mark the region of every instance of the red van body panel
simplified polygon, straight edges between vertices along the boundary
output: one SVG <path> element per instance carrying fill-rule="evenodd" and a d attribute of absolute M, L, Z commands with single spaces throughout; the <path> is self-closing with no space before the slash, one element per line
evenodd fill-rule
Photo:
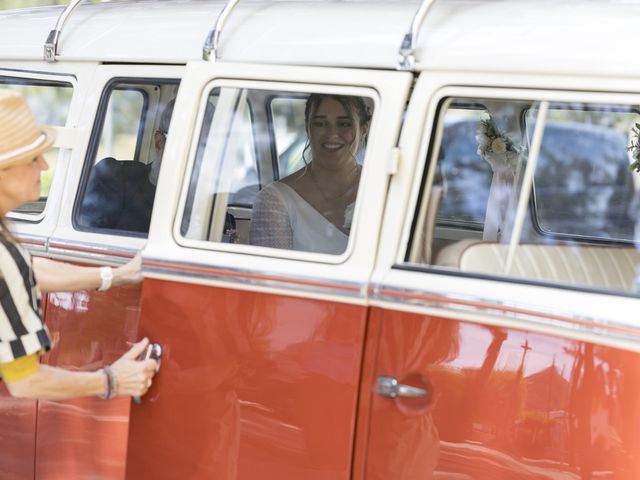
<path fill-rule="evenodd" d="M 164 347 L 161 370 L 141 405 L 132 406 L 126 478 L 151 478 L 282 479 L 286 478 L 329 479 L 349 478 L 350 474 L 362 350 L 365 332 L 366 308 L 361 306 L 280 295 L 189 284 L 146 278 L 143 286 L 139 335 L 148 337 Z"/>
<path fill-rule="evenodd" d="M 38 409 L 35 478 L 44 479 L 94 478 L 124 478 L 130 403 L 129 398 L 117 398 L 107 402 L 95 397 L 61 401 L 39 401 Z M 141 286 L 114 287 L 106 292 L 89 291 L 49 293 L 46 314 L 46 322 L 56 346 L 44 357 L 43 362 L 70 370 L 95 370 L 116 360 L 129 348 L 128 342 L 136 341 Z"/>
<path fill-rule="evenodd" d="M 21 479 L 34 478 L 34 463 L 36 432 L 37 402 L 23 399 L 18 399 L 11 397 L 6 388 L 4 382 L 0 382 L 0 433 L 0 452 L 0 470 L 2 478 L 13 479 Z"/>
<path fill-rule="evenodd" d="M 371 394 L 371 412 L 362 411 L 359 420 L 365 422 L 371 418 L 366 447 L 368 451 L 365 479 L 472 478 L 482 480 L 525 478 L 610 478 L 630 480 L 640 477 L 640 459 L 636 454 L 640 445 L 640 354 L 549 335 L 410 313 L 372 308 L 370 331 L 380 331 L 375 354 L 375 372 L 362 380 L 362 397 L 380 375 L 394 375 L 400 383 L 427 389 L 430 394 L 426 399 L 386 398 Z"/>

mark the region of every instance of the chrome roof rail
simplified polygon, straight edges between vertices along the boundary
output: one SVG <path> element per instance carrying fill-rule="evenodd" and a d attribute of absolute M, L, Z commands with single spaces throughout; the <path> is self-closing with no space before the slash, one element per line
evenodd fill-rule
<path fill-rule="evenodd" d="M 231 11 L 237 4 L 240 0 L 228 0 L 225 6 L 219 14 L 213 29 L 210 32 L 207 37 L 203 46 L 203 60 L 212 61 L 214 62 L 219 59 L 219 54 L 218 50 L 221 30 Z"/>
<path fill-rule="evenodd" d="M 423 0 L 423 1 L 413 18 L 410 29 L 405 35 L 399 50 L 398 65 L 398 70 L 413 70 L 415 63 L 415 58 L 414 56 L 417 39 L 420 28 L 429 10 L 436 0 Z"/>
<path fill-rule="evenodd" d="M 44 59 L 48 62 L 55 62 L 58 51 L 58 42 L 64 25 L 71 13 L 82 0 L 71 0 L 59 17 L 54 30 L 51 30 L 44 44 Z"/>

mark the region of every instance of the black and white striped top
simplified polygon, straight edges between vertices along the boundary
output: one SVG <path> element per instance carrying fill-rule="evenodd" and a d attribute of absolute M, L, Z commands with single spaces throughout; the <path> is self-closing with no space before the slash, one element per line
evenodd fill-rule
<path fill-rule="evenodd" d="M 9 239 L 0 230 L 0 363 L 5 363 L 37 352 L 49 350 L 51 346 L 50 336 L 42 321 L 40 307 L 40 292 L 36 284 L 31 262 L 31 257 L 23 248 Z"/>

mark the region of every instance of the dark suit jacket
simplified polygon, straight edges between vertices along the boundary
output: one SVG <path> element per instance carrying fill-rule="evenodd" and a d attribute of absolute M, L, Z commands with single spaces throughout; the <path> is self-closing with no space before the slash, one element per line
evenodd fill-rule
<path fill-rule="evenodd" d="M 79 215 L 80 224 L 85 227 L 103 228 L 148 233 L 156 187 L 148 180 L 150 165 L 135 161 L 119 161 L 109 156 L 101 160 L 93 167 Z"/>

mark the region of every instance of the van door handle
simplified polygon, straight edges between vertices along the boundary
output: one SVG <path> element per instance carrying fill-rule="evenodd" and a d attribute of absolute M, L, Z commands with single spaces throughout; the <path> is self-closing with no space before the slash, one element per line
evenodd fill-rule
<path fill-rule="evenodd" d="M 397 378 L 390 376 L 380 376 L 377 378 L 375 390 L 377 394 L 383 397 L 388 398 L 404 397 L 419 398 L 428 397 L 428 391 L 424 389 L 403 384 L 399 384 Z"/>
<path fill-rule="evenodd" d="M 160 344 L 150 343 L 146 348 L 144 352 L 138 357 L 138 361 L 139 360 L 155 359 L 158 363 L 158 372 L 160 368 L 160 362 L 162 354 L 162 348 Z M 141 397 L 137 396 L 133 396 L 133 401 L 137 404 L 141 404 Z"/>

